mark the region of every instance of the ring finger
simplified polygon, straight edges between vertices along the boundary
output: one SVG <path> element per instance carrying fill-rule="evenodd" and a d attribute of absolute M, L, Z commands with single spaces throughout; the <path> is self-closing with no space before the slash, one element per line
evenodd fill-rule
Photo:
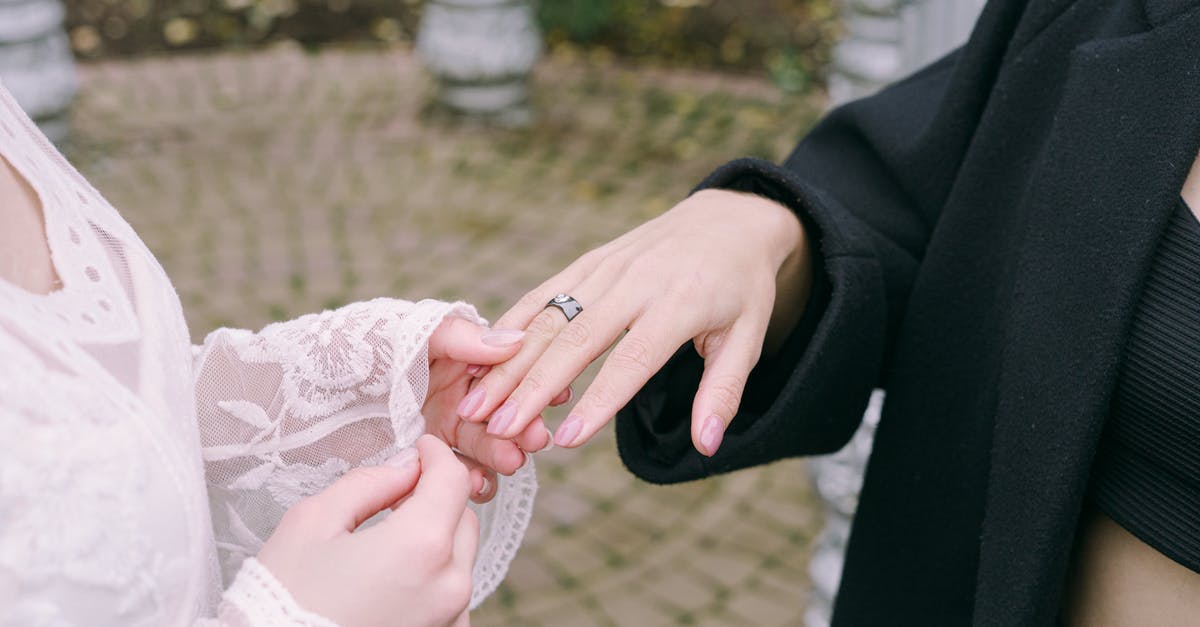
<path fill-rule="evenodd" d="M 528 324 L 521 348 L 517 354 L 505 362 L 492 366 L 488 372 L 474 383 L 472 395 L 482 388 L 484 398 L 469 415 L 461 416 L 467 421 L 480 422 L 492 415 L 517 385 L 540 356 L 568 323 L 565 314 L 555 307 L 545 306 Z M 561 293 L 568 293 L 587 310 L 589 303 L 595 303 L 600 291 L 587 283 Z M 572 379 L 567 379 L 552 395 L 560 393 Z M 546 298 L 547 304 L 556 294 L 552 294 Z"/>

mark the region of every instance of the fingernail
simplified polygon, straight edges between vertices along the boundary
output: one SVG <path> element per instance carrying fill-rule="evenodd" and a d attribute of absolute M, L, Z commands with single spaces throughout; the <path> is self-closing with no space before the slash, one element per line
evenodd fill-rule
<path fill-rule="evenodd" d="M 581 431 L 583 424 L 582 417 L 573 413 L 561 424 L 554 438 L 554 443 L 559 446 L 567 446 L 573 443 Z"/>
<path fill-rule="evenodd" d="M 401 451 L 392 457 L 386 460 L 383 465 L 396 468 L 407 470 L 416 466 L 419 456 L 418 451 L 414 448 L 406 448 Z"/>
<path fill-rule="evenodd" d="M 480 372 L 483 366 L 480 365 L 469 365 L 465 371 L 468 376 L 474 376 Z"/>
<path fill-rule="evenodd" d="M 517 343 L 524 337 L 525 332 L 520 330 L 498 329 L 489 329 L 481 334 L 481 342 L 488 346 L 497 347 L 507 347 Z"/>
<path fill-rule="evenodd" d="M 490 488 L 490 483 L 489 479 L 485 475 L 480 479 L 482 479 L 481 488 L 475 494 L 480 496 L 485 495 L 489 492 Z"/>
<path fill-rule="evenodd" d="M 547 428 L 546 429 L 547 444 L 539 452 L 549 451 L 554 448 L 554 437 L 552 432 Z"/>
<path fill-rule="evenodd" d="M 505 402 L 499 409 L 494 412 L 489 420 L 487 430 L 488 434 L 497 435 L 504 433 L 515 418 L 516 414 L 517 406 L 516 402 L 510 399 Z"/>
<path fill-rule="evenodd" d="M 714 415 L 708 418 L 702 430 L 700 437 L 700 442 L 703 448 L 707 451 L 706 455 L 711 456 L 716 453 L 723 439 L 724 429 L 724 423 L 718 416 Z"/>
<path fill-rule="evenodd" d="M 481 386 L 477 386 L 461 400 L 457 408 L 456 413 L 461 417 L 471 417 L 480 407 L 485 399 L 486 393 L 485 389 Z"/>

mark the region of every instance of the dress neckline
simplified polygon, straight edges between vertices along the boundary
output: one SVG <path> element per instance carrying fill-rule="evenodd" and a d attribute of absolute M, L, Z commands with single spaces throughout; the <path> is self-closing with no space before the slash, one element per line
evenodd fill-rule
<path fill-rule="evenodd" d="M 39 330 L 90 342 L 115 342 L 132 340 L 140 334 L 136 314 L 116 265 L 124 256 L 117 241 L 102 241 L 102 235 L 88 215 L 104 211 L 103 201 L 92 190 L 81 185 L 73 170 L 4 89 L 0 86 L 0 153 L 18 176 L 30 186 L 40 205 L 45 240 L 60 286 L 48 293 L 37 293 L 0 278 L 0 316 L 20 326 L 35 327 Z"/>

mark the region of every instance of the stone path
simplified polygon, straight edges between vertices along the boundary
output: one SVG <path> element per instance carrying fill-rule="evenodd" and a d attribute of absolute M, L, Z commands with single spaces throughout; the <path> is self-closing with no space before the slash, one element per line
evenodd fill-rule
<path fill-rule="evenodd" d="M 717 75 L 629 69 L 583 61 L 549 61 L 537 73 L 535 101 L 541 120 L 530 130 L 502 130 L 458 121 L 425 105 L 431 88 L 413 57 L 402 50 L 342 50 L 310 55 L 289 46 L 252 53 L 185 56 L 87 65 L 73 124 L 72 157 L 144 237 L 176 282 L 196 340 L 218 324 L 256 328 L 270 321 L 377 295 L 472 300 L 491 318 L 576 256 L 669 207 L 716 164 L 743 153 L 779 158 L 821 109 L 819 97 L 785 98 L 764 82 Z M 504 586 L 474 616 L 475 626 L 696 625 L 799 625 L 805 601 L 807 545 L 819 526 L 802 462 L 792 461 L 683 486 L 657 487 L 639 482 L 619 465 L 610 428 L 584 450 L 553 450 L 537 459 L 542 488 L 530 532 Z"/>

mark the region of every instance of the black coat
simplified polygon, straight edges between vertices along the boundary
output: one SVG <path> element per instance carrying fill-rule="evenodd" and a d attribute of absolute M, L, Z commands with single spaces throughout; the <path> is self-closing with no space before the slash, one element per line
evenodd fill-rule
<path fill-rule="evenodd" d="M 1042 625 L 1054 623 L 1097 441 L 1109 409 L 1128 326 L 1148 267 L 1200 144 L 1200 0 L 992 0 L 965 47 L 878 95 L 835 110 L 810 133 L 782 165 L 743 159 L 720 168 L 702 185 L 758 192 L 786 203 L 799 213 L 819 251 L 820 283 L 800 328 L 780 355 L 757 366 L 741 411 L 711 461 L 691 449 L 688 422 L 700 369 L 699 358 L 686 346 L 617 417 L 619 448 L 627 467 L 647 480 L 662 483 L 690 480 L 791 456 L 829 452 L 842 447 L 857 426 L 873 386 L 889 392 L 854 525 L 834 620 L 837 625 Z"/>

